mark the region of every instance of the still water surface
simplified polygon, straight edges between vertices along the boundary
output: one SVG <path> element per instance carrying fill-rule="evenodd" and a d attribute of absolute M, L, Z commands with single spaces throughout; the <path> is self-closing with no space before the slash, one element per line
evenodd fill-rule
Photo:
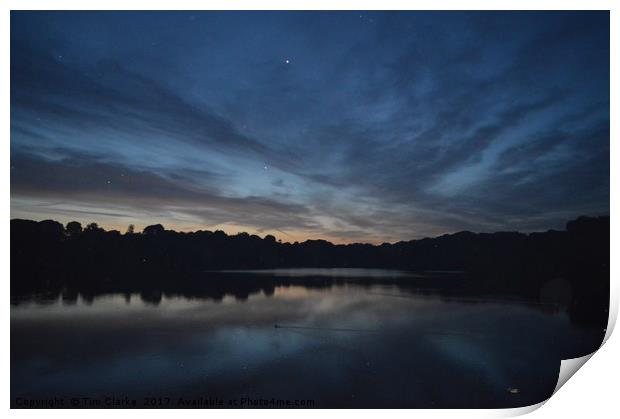
<path fill-rule="evenodd" d="M 220 398 L 226 401 L 236 399 L 312 400 L 313 407 L 514 407 L 536 403 L 548 397 L 555 387 L 561 357 L 584 355 L 596 346 L 600 333 L 573 325 L 564 310 L 494 298 L 478 300 L 440 297 L 388 284 L 374 284 L 367 279 L 392 275 L 406 281 L 403 273 L 323 270 L 310 272 L 315 278 L 324 275 L 351 279 L 324 287 L 297 286 L 293 280 L 303 274 L 288 272 L 246 272 L 231 280 L 243 281 L 254 275 L 287 276 L 291 281 L 268 292 L 261 291 L 241 300 L 229 295 L 220 300 L 164 296 L 157 305 L 136 295 L 103 295 L 91 300 L 64 301 L 60 298 L 47 304 L 26 301 L 11 307 L 11 398 L 13 407 L 17 397 L 34 399 L 48 397 L 136 398 L 141 407 L 144 397 L 161 398 L 173 408 L 179 397 L 190 399 Z"/>

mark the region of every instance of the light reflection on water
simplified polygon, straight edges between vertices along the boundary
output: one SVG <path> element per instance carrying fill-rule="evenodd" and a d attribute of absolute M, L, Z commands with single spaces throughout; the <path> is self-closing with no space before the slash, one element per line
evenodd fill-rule
<path fill-rule="evenodd" d="M 394 278 L 417 277 L 423 277 L 423 274 L 405 271 L 381 269 L 354 268 L 280 268 L 278 269 L 244 270 L 216 271 L 215 272 L 243 273 L 259 275 L 267 275 L 277 277 L 286 277 L 290 278 L 301 277 L 320 277 L 361 279 L 364 278 Z"/>
<path fill-rule="evenodd" d="M 138 294 L 98 296 L 92 301 L 79 300 L 67 305 L 61 299 L 51 304 L 26 303 L 11 307 L 11 397 L 99 397 L 110 394 L 133 397 L 233 397 L 314 399 L 317 407 L 505 407 L 533 404 L 549 396 L 555 386 L 561 356 L 589 348 L 598 335 L 572 325 L 563 311 L 545 311 L 533 306 L 516 303 L 449 301 L 437 297 L 407 293 L 394 286 L 345 284 L 326 288 L 308 288 L 296 285 L 275 287 L 272 296 L 260 291 L 243 302 L 229 296 L 217 301 L 163 296 L 158 306 L 142 300 Z M 521 388 L 519 395 L 510 394 L 506 388 Z"/>

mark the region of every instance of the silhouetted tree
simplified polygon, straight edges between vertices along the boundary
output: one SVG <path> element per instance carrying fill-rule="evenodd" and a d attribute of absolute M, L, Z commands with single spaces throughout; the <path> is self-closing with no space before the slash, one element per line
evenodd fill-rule
<path fill-rule="evenodd" d="M 90 223 L 86 226 L 85 231 L 90 232 L 95 232 L 104 231 L 103 229 L 99 227 L 97 223 L 93 222 L 91 223 Z"/>
<path fill-rule="evenodd" d="M 64 226 L 60 223 L 56 221 L 52 220 L 44 220 L 39 223 L 40 231 L 51 236 L 53 235 L 59 237 L 63 235 L 65 231 Z"/>
<path fill-rule="evenodd" d="M 126 234 L 134 234 L 134 230 L 135 228 L 133 224 L 129 224 L 129 225 L 126 231 Z"/>
<path fill-rule="evenodd" d="M 82 231 L 82 224 L 76 221 L 72 221 L 66 224 L 66 232 L 71 236 L 75 236 L 79 235 Z"/>
<path fill-rule="evenodd" d="M 165 230 L 162 224 L 156 224 L 155 225 L 151 225 L 144 228 L 143 230 L 143 234 L 148 235 L 154 235 L 163 233 Z"/>
<path fill-rule="evenodd" d="M 571 290 L 569 308 L 572 321 L 594 324 L 606 324 L 609 299 L 609 216 L 595 218 L 583 217 L 568 223 L 566 230 L 526 234 L 513 232 L 483 233 L 462 232 L 431 238 L 378 245 L 362 244 L 336 245 L 324 240 L 309 240 L 299 243 L 280 243 L 270 234 L 263 238 L 245 233 L 230 236 L 222 231 L 201 231 L 186 233 L 165 230 L 161 223 L 145 227 L 143 235 L 122 235 L 116 231 L 108 232 L 91 222 L 80 234 L 79 223 L 68 223 L 66 231 L 62 224 L 54 221 L 11 220 L 11 294 L 57 292 L 74 289 L 85 290 L 93 294 L 97 292 L 138 292 L 157 289 L 178 292 L 185 278 L 203 275 L 205 270 L 293 267 L 358 268 L 384 268 L 417 271 L 463 271 L 470 281 L 443 281 L 441 286 L 448 290 L 455 286 L 476 295 L 489 293 L 517 295 L 532 299 L 547 298 L 550 290 L 557 298 L 557 284 L 565 284 L 564 290 Z M 222 297 L 224 286 L 216 282 L 213 294 Z M 248 296 L 247 290 L 237 290 L 236 297 Z M 238 282 L 225 284 L 225 288 L 234 288 Z"/>

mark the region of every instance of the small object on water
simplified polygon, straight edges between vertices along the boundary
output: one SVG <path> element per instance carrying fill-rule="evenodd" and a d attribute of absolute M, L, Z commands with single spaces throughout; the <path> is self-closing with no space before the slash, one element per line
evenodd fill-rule
<path fill-rule="evenodd" d="M 507 388 L 507 391 L 512 394 L 518 394 L 520 393 L 520 389 L 516 388 Z"/>

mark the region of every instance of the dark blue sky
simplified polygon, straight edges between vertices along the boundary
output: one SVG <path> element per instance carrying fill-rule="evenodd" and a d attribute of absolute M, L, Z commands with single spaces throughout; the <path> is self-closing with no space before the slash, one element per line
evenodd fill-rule
<path fill-rule="evenodd" d="M 54 12 L 11 12 L 11 217 L 89 222 L 123 230 L 131 223 L 139 227 L 158 222 L 177 230 L 218 229 L 275 235 L 285 241 L 324 238 L 339 242 L 380 242 L 415 238 L 457 231 L 542 230 L 561 227 L 574 216 L 609 214 L 609 12 L 458 13 L 444 12 Z"/>

